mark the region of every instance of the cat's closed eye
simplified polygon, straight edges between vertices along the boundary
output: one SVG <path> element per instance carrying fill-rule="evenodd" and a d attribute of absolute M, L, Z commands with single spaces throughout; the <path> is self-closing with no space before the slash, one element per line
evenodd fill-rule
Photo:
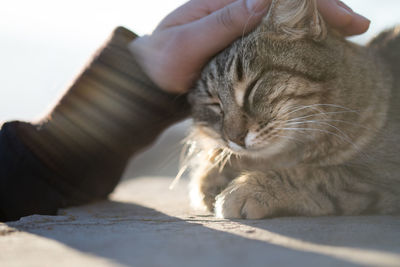
<path fill-rule="evenodd" d="M 221 104 L 218 102 L 213 103 L 205 104 L 207 105 L 205 106 L 214 112 L 219 115 L 221 115 L 223 112 Z"/>

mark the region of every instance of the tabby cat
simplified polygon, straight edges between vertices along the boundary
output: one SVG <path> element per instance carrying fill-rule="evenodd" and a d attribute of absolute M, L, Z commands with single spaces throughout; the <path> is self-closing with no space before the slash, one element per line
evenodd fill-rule
<path fill-rule="evenodd" d="M 255 31 L 238 40 L 210 61 L 203 71 L 196 87 L 189 95 L 194 121 L 193 131 L 188 138 L 187 163 L 192 167 L 191 196 L 193 202 L 204 206 L 221 218 L 244 218 L 253 219 L 280 216 L 358 215 L 363 214 L 398 214 L 400 210 L 400 27 L 384 32 L 365 47 L 348 42 L 337 32 L 326 25 L 317 10 L 316 0 L 275 0 L 263 22 Z"/>

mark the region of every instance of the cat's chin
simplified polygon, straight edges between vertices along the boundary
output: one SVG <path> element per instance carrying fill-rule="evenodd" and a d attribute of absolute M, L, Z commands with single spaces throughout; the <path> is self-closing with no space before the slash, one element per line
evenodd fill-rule
<path fill-rule="evenodd" d="M 243 146 L 239 145 L 234 142 L 230 141 L 228 141 L 225 145 L 232 153 L 237 154 L 251 154 L 258 153 L 264 151 L 269 149 L 266 147 L 259 147 L 249 146 L 251 147 Z"/>
<path fill-rule="evenodd" d="M 276 143 L 263 146 L 258 146 L 246 147 L 240 146 L 235 143 L 231 142 L 229 142 L 223 145 L 227 148 L 231 153 L 240 157 L 244 157 L 249 158 L 260 160 L 265 159 L 267 160 L 285 153 L 285 151 L 287 152 L 288 147 L 285 146 L 288 144 L 282 143 Z"/>
<path fill-rule="evenodd" d="M 228 141 L 227 146 L 233 153 L 241 153 L 245 151 L 247 149 L 244 147 L 239 145 L 234 142 L 230 141 Z"/>
<path fill-rule="evenodd" d="M 236 144 L 228 144 L 227 147 L 231 153 L 232 152 L 235 155 L 240 156 L 244 156 L 250 158 L 258 159 L 260 158 L 264 158 L 272 156 L 270 152 L 269 153 L 270 149 L 264 147 L 258 148 L 247 148 L 240 146 L 239 146 Z"/>

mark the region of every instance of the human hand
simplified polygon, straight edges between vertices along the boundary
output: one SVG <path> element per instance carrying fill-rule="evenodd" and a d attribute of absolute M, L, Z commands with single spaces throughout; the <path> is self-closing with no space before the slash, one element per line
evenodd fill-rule
<path fill-rule="evenodd" d="M 368 19 L 361 15 L 356 13 L 348 6 L 339 0 L 317 0 L 318 4 L 318 8 L 324 19 L 330 26 L 335 28 L 340 31 L 343 35 L 348 36 L 356 35 L 361 34 L 367 31 L 371 22 Z"/>
<path fill-rule="evenodd" d="M 266 13 L 272 0 L 191 0 L 171 13 L 160 23 L 152 34 L 138 38 L 129 45 L 129 49 L 134 55 L 145 72 L 154 83 L 164 90 L 171 93 L 184 93 L 188 91 L 198 77 L 204 64 L 214 55 L 226 47 L 236 39 L 252 30 L 259 24 Z M 317 0 L 319 9 L 326 22 L 346 35 L 360 34 L 367 31 L 370 21 L 354 12 L 342 2 L 337 0 Z"/>

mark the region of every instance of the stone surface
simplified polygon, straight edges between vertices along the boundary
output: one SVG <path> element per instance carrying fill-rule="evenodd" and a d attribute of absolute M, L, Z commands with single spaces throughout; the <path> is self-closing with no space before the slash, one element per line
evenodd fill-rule
<path fill-rule="evenodd" d="M 171 179 L 154 177 L 129 180 L 122 183 L 108 201 L 96 203 L 90 205 L 62 210 L 59 216 L 29 216 L 18 221 L 0 225 L 0 266 L 232 266 L 400 266 L 400 217 L 382 216 L 360 217 L 282 218 L 255 221 L 237 220 L 233 221 L 216 219 L 210 214 L 191 210 L 189 206 L 185 181 L 181 181 L 177 188 L 172 191 L 168 189 Z"/>

